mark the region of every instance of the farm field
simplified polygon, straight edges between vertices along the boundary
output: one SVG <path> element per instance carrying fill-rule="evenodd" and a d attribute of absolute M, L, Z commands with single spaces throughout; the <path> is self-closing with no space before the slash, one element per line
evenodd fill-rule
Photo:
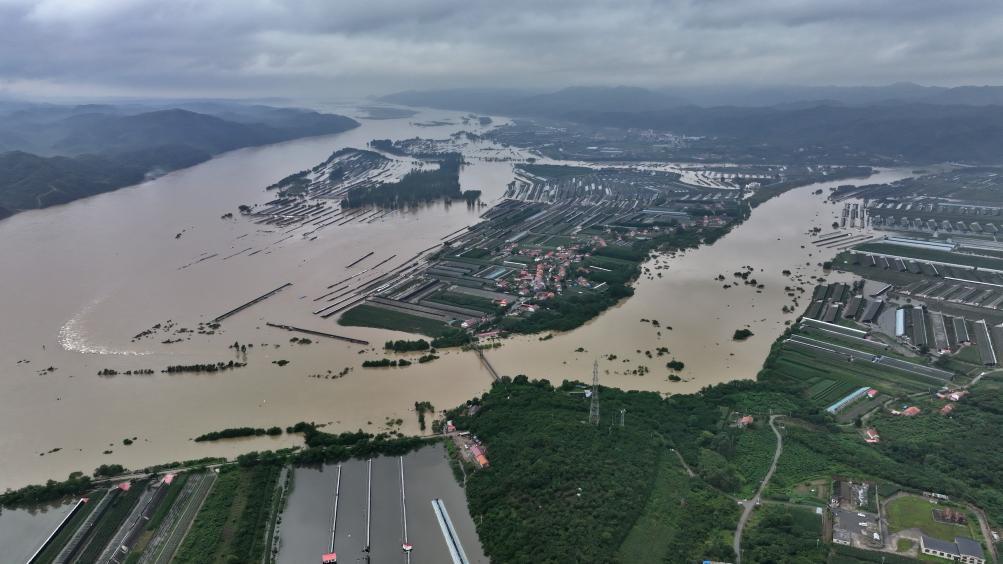
<path fill-rule="evenodd" d="M 885 508 L 890 530 L 894 532 L 912 528 L 918 528 L 928 535 L 945 540 L 953 540 L 955 536 L 962 536 L 978 539 L 981 535 L 978 531 L 978 526 L 974 516 L 969 516 L 968 524 L 962 525 L 938 522 L 933 516 L 933 509 L 947 507 L 920 497 L 911 495 L 902 495 L 886 503 Z"/>

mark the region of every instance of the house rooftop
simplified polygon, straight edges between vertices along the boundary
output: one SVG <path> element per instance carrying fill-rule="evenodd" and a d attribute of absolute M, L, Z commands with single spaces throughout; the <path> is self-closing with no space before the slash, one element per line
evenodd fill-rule
<path fill-rule="evenodd" d="M 959 554 L 957 545 L 953 542 L 943 540 L 923 534 L 921 538 L 923 546 L 929 549 L 950 554 L 957 555 Z"/>
<path fill-rule="evenodd" d="M 964 537 L 956 537 L 955 540 L 959 553 L 964 556 L 974 556 L 978 558 L 984 558 L 984 554 L 980 543 L 972 539 Z"/>

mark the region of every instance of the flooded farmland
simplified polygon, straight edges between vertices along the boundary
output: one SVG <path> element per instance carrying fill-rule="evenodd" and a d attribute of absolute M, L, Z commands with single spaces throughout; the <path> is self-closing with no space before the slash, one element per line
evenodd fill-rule
<path fill-rule="evenodd" d="M 362 562 L 366 545 L 367 523 L 367 493 L 369 489 L 369 464 L 363 460 L 352 460 L 342 464 L 295 469 L 292 490 L 283 513 L 277 562 L 284 564 L 318 561 L 321 554 L 328 551 L 334 523 L 335 549 L 340 562 Z M 453 477 L 442 444 L 421 449 L 403 457 L 408 543 L 413 544 L 410 561 L 417 564 L 450 562 L 450 555 L 432 506 L 432 499 L 442 499 L 469 562 L 486 562 L 467 508 L 463 490 Z M 401 499 L 401 465 L 399 457 L 379 457 L 372 460 L 370 555 L 374 562 L 407 562 L 403 549 L 403 514 Z M 338 500 L 336 523 L 334 517 L 336 492 Z"/>
<path fill-rule="evenodd" d="M 535 336 L 510 339 L 502 349 L 485 353 L 500 373 L 545 377 L 557 383 L 564 379 L 589 380 L 594 359 L 599 359 L 602 384 L 627 389 L 655 390 L 666 393 L 688 393 L 719 382 L 756 377 L 774 340 L 804 307 L 784 312 L 783 307 L 794 304 L 786 287 L 805 286 L 810 298 L 811 278 L 824 275 L 835 281 L 842 275 L 823 272 L 822 264 L 837 253 L 811 245 L 809 231 L 816 227 L 827 233 L 843 208 L 842 204 L 824 201 L 829 188 L 858 181 L 823 182 L 798 188 L 757 207 L 749 219 L 712 245 L 682 253 L 672 258 L 661 256 L 644 265 L 651 271 L 635 284 L 635 295 L 577 330 L 555 336 L 542 344 Z M 681 382 L 670 382 L 664 364 L 672 357 L 684 362 Z M 867 182 L 887 182 L 911 175 L 905 170 L 887 170 L 871 177 Z M 744 284 L 733 273 L 747 268 L 763 289 Z M 755 335 L 744 342 L 731 339 L 735 329 L 749 328 Z M 650 358 L 644 351 L 654 351 L 663 346 L 670 350 L 666 356 Z M 651 370 L 640 376 L 632 373 L 641 365 Z"/>
<path fill-rule="evenodd" d="M 387 419 L 403 419 L 402 433 L 418 433 L 414 402 L 429 401 L 438 409 L 454 406 L 486 390 L 491 379 L 474 354 L 445 350 L 439 360 L 402 369 L 361 369 L 361 360 L 382 356 L 382 342 L 405 334 L 339 325 L 312 315 L 316 298 L 335 282 L 396 254 L 383 268 L 390 269 L 457 230 L 477 222 L 481 209 L 439 204 L 324 230 L 311 240 L 224 215 L 273 199 L 263 188 L 296 171 L 310 168 L 341 147 L 364 147 L 372 138 L 444 138 L 460 130 L 478 131 L 479 125 L 464 125 L 458 112 L 424 111 L 411 119 L 363 120 L 363 127 L 340 134 L 240 150 L 138 186 L 0 220 L 0 261 L 4 266 L 0 309 L 0 417 L 0 488 L 20 486 L 113 462 L 136 468 L 165 461 L 217 456 L 299 444 L 298 436 L 197 444 L 190 439 L 208 431 L 241 426 L 284 426 L 303 420 L 329 424 L 329 429 L 381 431 Z M 603 360 L 603 384 L 673 393 L 756 373 L 772 341 L 788 319 L 785 268 L 803 276 L 822 274 L 819 263 L 828 258 L 806 244 L 808 229 L 828 226 L 839 209 L 811 193 L 822 185 L 797 189 L 756 209 L 750 220 L 713 245 L 656 262 L 664 268 L 637 282 L 637 295 L 581 329 L 542 343 L 535 337 L 514 339 L 486 354 L 501 372 L 549 378 L 588 378 L 594 356 L 616 353 L 618 361 Z M 513 150 L 472 146 L 461 174 L 463 189 L 482 189 L 484 202 L 495 203 L 511 180 Z M 371 342 L 366 346 L 324 339 L 305 345 L 290 343 L 291 333 L 267 325 L 271 322 L 326 331 Z M 686 365 L 682 382 L 670 382 L 642 352 L 663 346 Z M 199 327 L 226 311 L 289 282 L 292 286 L 224 321 L 214 334 L 199 333 Z M 740 286 L 725 290 L 714 278 L 745 266 L 752 266 L 764 290 Z M 169 365 L 226 362 L 245 362 L 247 367 L 216 373 L 161 373 Z M 747 324 L 756 335 L 747 342 L 732 342 L 730 333 Z M 653 369 L 644 377 L 628 374 L 645 362 Z M 641 318 L 658 318 L 662 328 L 640 323 Z M 245 354 L 230 347 L 234 341 L 251 346 Z M 902 177 L 905 173 L 884 172 L 881 181 Z M 371 251 L 371 262 L 348 266 Z M 99 376 L 106 369 L 119 374 Z"/>

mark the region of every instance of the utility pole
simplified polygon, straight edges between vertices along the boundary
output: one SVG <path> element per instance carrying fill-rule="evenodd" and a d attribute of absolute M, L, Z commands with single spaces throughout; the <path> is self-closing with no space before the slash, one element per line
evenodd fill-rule
<path fill-rule="evenodd" d="M 600 417 L 599 406 L 599 387 L 598 360 L 594 361 L 593 374 L 593 379 L 590 410 L 589 419 L 589 423 L 598 426 Z"/>

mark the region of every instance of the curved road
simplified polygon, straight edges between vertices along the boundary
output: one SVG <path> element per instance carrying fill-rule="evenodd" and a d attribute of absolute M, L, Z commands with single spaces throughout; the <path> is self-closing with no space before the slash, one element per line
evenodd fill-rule
<path fill-rule="evenodd" d="M 782 450 L 782 437 L 779 431 L 775 425 L 775 420 L 782 415 L 771 415 L 769 419 L 769 424 L 777 439 L 777 444 L 772 463 L 769 469 L 752 499 L 742 502 L 743 508 L 743 512 L 738 523 L 734 536 L 733 547 L 735 554 L 735 564 L 741 564 L 741 540 L 744 529 L 753 510 L 759 503 L 763 492 L 776 469 Z"/>

